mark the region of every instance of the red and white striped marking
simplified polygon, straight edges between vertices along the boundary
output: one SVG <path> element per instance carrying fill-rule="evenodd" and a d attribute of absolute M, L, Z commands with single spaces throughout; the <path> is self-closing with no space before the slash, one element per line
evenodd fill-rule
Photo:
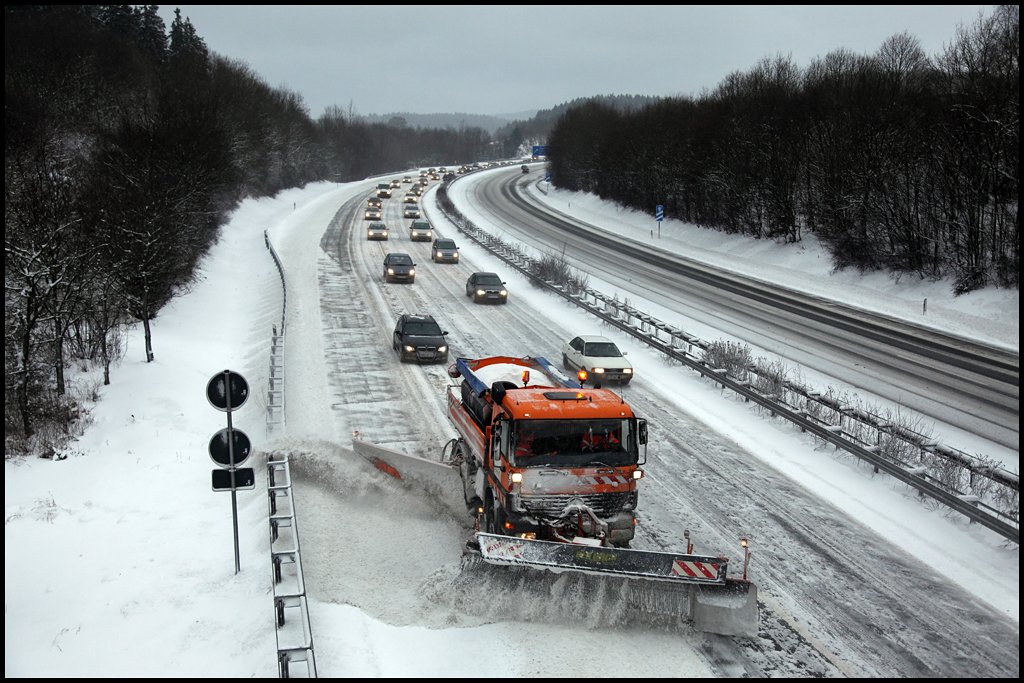
<path fill-rule="evenodd" d="M 488 538 L 483 541 L 482 549 L 485 556 L 501 559 L 515 560 L 519 560 L 523 559 L 523 551 L 524 543 L 511 538 L 507 539 L 498 539 Z"/>
<path fill-rule="evenodd" d="M 690 561 L 684 561 L 677 559 L 673 559 L 672 576 L 683 576 L 691 578 L 701 578 L 713 580 L 718 578 L 718 564 Z"/>
<path fill-rule="evenodd" d="M 591 476 L 581 477 L 581 480 L 586 483 L 600 485 L 611 485 L 616 486 L 628 483 L 629 479 L 621 475 L 602 475 L 600 476 Z"/>

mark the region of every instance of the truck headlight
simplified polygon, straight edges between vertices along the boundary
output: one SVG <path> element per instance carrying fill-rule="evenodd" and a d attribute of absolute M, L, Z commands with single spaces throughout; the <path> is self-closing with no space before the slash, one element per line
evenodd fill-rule
<path fill-rule="evenodd" d="M 606 371 L 604 370 L 606 369 L 598 367 L 596 368 L 592 368 L 591 372 L 595 373 L 596 374 L 602 374 Z"/>
<path fill-rule="evenodd" d="M 633 369 L 631 368 L 625 368 L 622 370 L 623 374 L 631 374 L 633 373 Z"/>

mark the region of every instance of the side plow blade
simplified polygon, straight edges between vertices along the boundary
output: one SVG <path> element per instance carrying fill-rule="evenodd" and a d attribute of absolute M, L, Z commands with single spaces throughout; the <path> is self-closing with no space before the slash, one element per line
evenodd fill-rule
<path fill-rule="evenodd" d="M 459 515 L 465 514 L 466 508 L 462 500 L 463 496 L 461 480 L 457 469 L 448 464 L 441 463 L 401 452 L 354 438 L 352 442 L 352 448 L 354 453 L 363 457 L 375 467 L 395 479 L 410 483 L 422 489 Z"/>
<path fill-rule="evenodd" d="M 731 636 L 756 637 L 758 629 L 757 591 L 754 584 L 727 578 L 727 558 L 532 540 L 482 533 L 477 533 L 481 559 L 488 564 L 549 571 L 532 572 L 530 589 L 554 591 L 563 574 L 583 574 L 588 576 L 574 585 L 580 595 L 602 594 L 616 603 L 615 612 L 628 621 L 630 617 L 658 617 L 689 622 L 699 631 Z"/>

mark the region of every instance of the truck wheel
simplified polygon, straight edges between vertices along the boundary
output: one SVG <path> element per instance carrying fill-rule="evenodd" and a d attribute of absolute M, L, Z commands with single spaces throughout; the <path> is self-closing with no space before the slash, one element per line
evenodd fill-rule
<path fill-rule="evenodd" d="M 504 527 L 506 518 L 504 509 L 497 505 L 493 493 L 487 492 L 486 499 L 484 517 L 484 526 L 486 533 L 498 535 L 506 535 L 506 531 Z"/>
<path fill-rule="evenodd" d="M 493 496 L 488 494 L 486 497 L 484 508 L 484 532 L 492 534 L 498 533 L 495 531 L 494 508 Z"/>
<path fill-rule="evenodd" d="M 466 453 L 460 444 L 456 447 L 456 451 L 452 458 L 461 458 L 459 469 L 461 479 L 462 479 L 464 491 L 464 500 L 467 506 L 474 507 L 478 504 L 479 500 L 476 495 L 475 486 L 475 481 L 478 469 L 477 463 L 471 454 Z"/>

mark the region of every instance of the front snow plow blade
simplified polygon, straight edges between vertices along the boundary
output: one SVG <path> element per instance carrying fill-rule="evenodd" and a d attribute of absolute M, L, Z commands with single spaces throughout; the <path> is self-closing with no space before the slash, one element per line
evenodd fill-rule
<path fill-rule="evenodd" d="M 718 557 L 533 540 L 477 532 L 481 560 L 489 564 L 525 567 L 550 571 L 535 574 L 534 582 L 557 581 L 559 573 L 578 572 L 595 577 L 593 581 L 605 591 L 611 586 L 627 610 L 690 622 L 697 630 L 729 636 L 756 637 L 758 629 L 757 590 L 753 583 L 727 578 L 728 559 Z"/>

